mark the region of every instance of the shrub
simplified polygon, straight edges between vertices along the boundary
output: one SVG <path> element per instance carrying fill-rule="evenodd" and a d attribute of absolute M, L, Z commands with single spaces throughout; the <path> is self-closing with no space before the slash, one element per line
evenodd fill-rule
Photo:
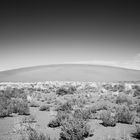
<path fill-rule="evenodd" d="M 58 119 L 54 119 L 52 120 L 48 123 L 48 127 L 54 128 L 57 127 L 61 126 L 61 123 Z"/>
<path fill-rule="evenodd" d="M 28 108 L 28 103 L 26 102 L 21 102 L 20 104 L 19 102 L 18 110 L 18 114 L 21 115 L 29 115 L 30 113 L 29 106 Z"/>
<path fill-rule="evenodd" d="M 44 133 L 40 132 L 38 132 L 33 128 L 31 126 L 27 126 L 27 130 L 26 128 L 27 131 L 26 134 L 22 135 L 21 140 L 51 140 L 51 139 L 48 135 L 44 135 Z"/>
<path fill-rule="evenodd" d="M 130 96 L 129 98 L 129 96 L 125 94 L 121 94 L 117 97 L 116 102 L 117 104 L 121 104 L 126 103 L 128 105 L 132 104 L 133 102 L 131 98 Z"/>
<path fill-rule="evenodd" d="M 71 118 L 65 121 L 64 122 L 61 129 L 60 138 L 62 140 L 83 140 L 90 135 L 90 128 L 85 121 L 84 121 L 80 119 L 75 118 Z"/>
<path fill-rule="evenodd" d="M 69 102 L 65 102 L 67 103 L 61 104 L 57 109 L 56 107 L 56 111 L 67 111 L 68 112 L 72 110 L 73 108 L 72 109 L 72 104 Z"/>
<path fill-rule="evenodd" d="M 77 90 L 75 86 L 70 86 L 68 89 L 68 93 L 70 94 L 74 94 L 76 91 Z"/>
<path fill-rule="evenodd" d="M 102 111 L 100 115 L 100 119 L 103 121 L 103 125 L 106 126 L 115 126 L 117 122 L 117 118 L 115 113 L 114 115 L 111 111 L 107 110 L 103 110 L 105 111 Z"/>
<path fill-rule="evenodd" d="M 105 101 L 99 101 L 95 103 L 94 103 L 91 108 L 91 112 L 94 113 L 98 112 L 96 111 L 104 110 L 108 110 L 109 108 L 108 103 Z"/>
<path fill-rule="evenodd" d="M 43 105 L 41 106 L 40 106 L 39 110 L 42 111 L 50 111 L 50 106 L 48 105 Z"/>
<path fill-rule="evenodd" d="M 11 103 L 11 107 L 13 111 L 13 113 L 18 113 L 20 115 L 29 115 L 30 114 L 29 105 L 28 107 L 28 102 L 25 101 L 19 98 L 15 98 L 17 99 L 12 99 Z"/>
<path fill-rule="evenodd" d="M 72 86 L 68 87 L 63 86 L 61 87 L 60 88 L 56 90 L 56 94 L 59 95 L 63 96 L 64 95 L 70 94 L 74 94 L 75 90 L 76 92 L 76 87 Z"/>
<path fill-rule="evenodd" d="M 127 106 L 123 105 L 124 106 L 119 106 L 117 109 L 117 114 L 118 122 L 123 123 L 132 124 L 133 123 L 135 118 L 135 114 L 131 111 L 129 109 Z"/>
<path fill-rule="evenodd" d="M 138 114 L 139 112 L 140 114 L 140 103 L 139 103 L 136 109 Z"/>
<path fill-rule="evenodd" d="M 136 129 L 135 132 L 132 133 L 132 137 L 137 138 L 135 139 L 140 139 L 140 125 L 136 125 Z"/>
<path fill-rule="evenodd" d="M 114 84 L 112 91 L 117 92 L 115 91 L 122 92 L 125 90 L 125 86 L 122 84 L 116 84 L 115 86 Z"/>
<path fill-rule="evenodd" d="M 70 118 L 70 114 L 66 113 L 68 112 L 58 111 L 57 115 L 55 119 L 50 121 L 48 125 L 50 127 L 58 127 L 62 125 L 63 121 L 68 120 Z"/>
<path fill-rule="evenodd" d="M 9 116 L 11 113 L 11 111 L 0 106 L 0 118 Z"/>
<path fill-rule="evenodd" d="M 6 117 L 10 115 L 10 113 L 11 115 L 13 111 L 11 105 L 11 101 L 8 99 L 4 97 L 0 98 L 0 117 Z"/>
<path fill-rule="evenodd" d="M 39 104 L 37 102 L 33 101 L 30 103 L 30 107 L 39 107 Z"/>
<path fill-rule="evenodd" d="M 63 96 L 64 95 L 68 94 L 68 90 L 64 87 L 60 87 L 60 88 L 56 90 L 56 94 L 59 95 Z"/>
<path fill-rule="evenodd" d="M 133 95 L 134 97 L 139 96 L 140 96 L 140 86 L 136 85 L 134 86 L 133 87 L 134 91 Z"/>
<path fill-rule="evenodd" d="M 74 118 L 77 118 L 85 120 L 85 121 L 91 119 L 92 115 L 91 111 L 89 110 L 91 109 L 76 109 L 73 115 Z"/>
<path fill-rule="evenodd" d="M 27 115 L 31 114 L 28 112 L 30 112 L 29 110 L 28 103 L 22 99 L 20 98 L 13 98 L 11 99 L 4 97 L 0 99 L 0 117 L 4 117 L 8 116 L 13 113 L 18 113 L 20 115 Z"/>

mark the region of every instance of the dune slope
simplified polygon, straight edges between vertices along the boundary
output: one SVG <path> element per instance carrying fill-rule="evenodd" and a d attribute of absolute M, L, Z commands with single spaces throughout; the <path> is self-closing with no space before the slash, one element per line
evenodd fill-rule
<path fill-rule="evenodd" d="M 24 68 L 11 70 L 0 72 L 0 82 L 9 82 L 7 81 L 14 82 L 25 82 L 52 81 L 106 81 L 139 81 L 140 79 L 140 71 L 121 68 L 115 67 L 106 66 L 94 65 L 89 65 L 83 64 L 85 65 L 79 64 L 61 64 L 57 65 L 52 65 L 40 66 Z"/>

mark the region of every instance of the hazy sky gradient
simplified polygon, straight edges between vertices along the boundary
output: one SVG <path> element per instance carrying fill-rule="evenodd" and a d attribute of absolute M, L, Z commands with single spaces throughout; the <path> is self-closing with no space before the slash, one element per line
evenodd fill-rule
<path fill-rule="evenodd" d="M 70 1 L 46 1 L 45 3 L 37 1 L 32 1 L 28 2 L 24 1 L 22 3 L 18 1 L 12 1 L 9 3 L 0 3 L 0 71 L 9 69 L 39 65 L 62 63 L 85 63 L 111 65 L 121 66 L 131 68 L 140 69 L 140 13 L 140 6 L 134 1 L 128 1 L 123 4 L 123 0 L 115 2 L 107 1 L 102 2 L 102 1 L 91 3 L 90 4 L 87 0 L 78 2 L 68 0 Z"/>

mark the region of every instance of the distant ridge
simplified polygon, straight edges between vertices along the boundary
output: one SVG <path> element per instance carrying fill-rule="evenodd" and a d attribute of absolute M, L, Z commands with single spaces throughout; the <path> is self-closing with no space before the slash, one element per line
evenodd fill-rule
<path fill-rule="evenodd" d="M 4 71 L 0 72 L 0 82 L 25 82 L 52 81 L 97 81 L 103 81 L 107 82 L 112 81 L 139 81 L 140 79 L 140 72 L 139 70 L 135 70 L 124 68 L 109 66 L 98 65 L 82 64 L 54 64 L 50 65 L 37 66 L 22 68 Z"/>

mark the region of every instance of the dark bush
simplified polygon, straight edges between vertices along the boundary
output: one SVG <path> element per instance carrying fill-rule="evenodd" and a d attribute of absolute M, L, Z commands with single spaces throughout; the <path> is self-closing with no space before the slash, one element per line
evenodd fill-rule
<path fill-rule="evenodd" d="M 50 111 L 50 106 L 48 105 L 43 105 L 41 106 L 40 106 L 39 110 L 42 111 Z"/>
<path fill-rule="evenodd" d="M 48 123 L 48 127 L 54 128 L 57 127 L 61 126 L 61 123 L 58 119 L 54 119 L 52 120 Z"/>
<path fill-rule="evenodd" d="M 64 86 L 60 87 L 58 90 L 57 88 L 56 94 L 59 95 L 63 96 L 64 95 L 70 94 L 74 94 L 76 90 L 77 89 L 73 86 L 65 87 L 67 86 Z"/>

